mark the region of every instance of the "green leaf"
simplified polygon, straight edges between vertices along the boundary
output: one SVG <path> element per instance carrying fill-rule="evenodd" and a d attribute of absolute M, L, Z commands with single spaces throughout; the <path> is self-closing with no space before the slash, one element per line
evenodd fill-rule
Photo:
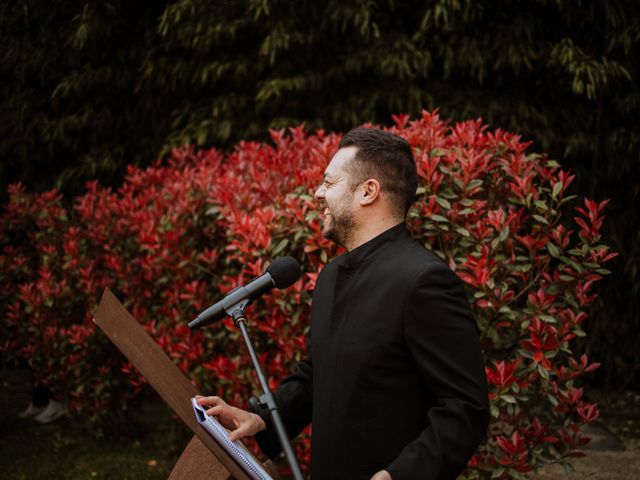
<path fill-rule="evenodd" d="M 538 316 L 540 319 L 541 320 L 547 323 L 551 323 L 553 324 L 557 323 L 557 321 L 553 316 L 546 314 L 539 314 Z"/>
<path fill-rule="evenodd" d="M 436 202 L 441 206 L 446 209 L 451 209 L 451 205 L 449 201 L 444 198 L 443 198 L 440 196 L 436 196 Z"/>
<path fill-rule="evenodd" d="M 569 202 L 579 197 L 576 195 L 570 195 L 572 196 L 567 196 L 562 199 L 560 203 L 560 204 L 564 204 Z"/>
<path fill-rule="evenodd" d="M 469 191 L 470 191 L 478 187 L 482 186 L 483 182 L 483 181 L 479 179 L 475 179 L 473 180 L 467 184 L 466 190 Z"/>
<path fill-rule="evenodd" d="M 285 238 L 280 241 L 272 250 L 271 254 L 274 256 L 280 253 L 289 243 L 289 239 Z"/>
<path fill-rule="evenodd" d="M 495 404 L 491 404 L 490 408 L 491 416 L 496 419 L 499 418 L 500 413 L 498 408 Z"/>
<path fill-rule="evenodd" d="M 536 214 L 534 214 L 533 217 L 535 219 L 539 222 L 542 223 L 547 224 L 549 223 L 546 218 L 545 218 L 540 215 Z"/>
<path fill-rule="evenodd" d="M 547 246 L 547 249 L 552 257 L 557 258 L 559 257 L 560 253 L 560 251 L 558 247 L 553 243 L 552 242 L 548 242 L 546 246 Z"/>
<path fill-rule="evenodd" d="M 547 211 L 549 210 L 548 206 L 546 202 L 542 200 L 535 200 L 534 203 L 534 205 L 538 207 L 540 210 Z"/>
<path fill-rule="evenodd" d="M 531 351 L 523 349 L 519 349 L 518 351 L 520 356 L 524 357 L 525 358 L 531 359 L 533 358 L 533 354 Z M 522 324 L 526 323 L 528 322 L 525 322 Z"/>
<path fill-rule="evenodd" d="M 553 186 L 552 193 L 552 198 L 554 198 L 555 199 L 562 189 L 563 187 L 563 183 L 560 181 L 559 181 Z"/>
<path fill-rule="evenodd" d="M 540 365 L 537 366 L 538 373 L 539 371 L 540 376 L 546 380 L 549 380 L 549 374 L 547 370 L 545 369 Z"/>
<path fill-rule="evenodd" d="M 503 313 L 512 313 L 513 311 L 509 305 L 502 305 L 498 310 L 498 312 Z"/>
<path fill-rule="evenodd" d="M 504 242 L 509 235 L 510 231 L 509 226 L 505 226 L 501 231 L 499 237 L 500 241 L 503 242 Z"/>
<path fill-rule="evenodd" d="M 525 197 L 525 205 L 528 207 L 530 207 L 532 199 L 533 199 L 533 195 L 534 194 L 530 193 Z"/>
<path fill-rule="evenodd" d="M 460 195 L 454 192 L 449 188 L 446 188 L 446 189 L 439 192 L 439 196 L 449 200 L 458 199 Z"/>
<path fill-rule="evenodd" d="M 218 205 L 213 204 L 213 205 L 208 206 L 205 211 L 205 215 L 208 216 L 215 216 L 219 213 L 219 209 Z"/>
<path fill-rule="evenodd" d="M 584 272 L 581 266 L 573 260 L 565 256 L 560 256 L 559 259 L 564 263 L 572 267 L 576 272 L 580 273 Z"/>

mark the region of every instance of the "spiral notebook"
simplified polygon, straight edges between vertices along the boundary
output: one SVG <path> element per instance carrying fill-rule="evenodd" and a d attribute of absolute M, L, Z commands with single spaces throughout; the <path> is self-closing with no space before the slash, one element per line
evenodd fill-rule
<path fill-rule="evenodd" d="M 220 424 L 215 418 L 208 415 L 203 407 L 197 404 L 195 398 L 191 399 L 197 421 L 236 461 L 253 480 L 274 480 L 265 470 L 262 466 L 251 454 L 240 441 L 230 441 L 227 429 Z"/>

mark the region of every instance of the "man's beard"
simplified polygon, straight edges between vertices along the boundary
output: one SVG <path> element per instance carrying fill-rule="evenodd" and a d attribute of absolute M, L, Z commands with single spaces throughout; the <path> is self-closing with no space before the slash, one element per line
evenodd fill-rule
<path fill-rule="evenodd" d="M 353 213 L 346 210 L 341 211 L 331 210 L 329 220 L 325 219 L 325 225 L 323 229 L 323 233 L 324 237 L 337 243 L 342 246 L 346 247 L 353 233 L 355 225 Z M 327 220 L 330 223 L 327 225 Z"/>

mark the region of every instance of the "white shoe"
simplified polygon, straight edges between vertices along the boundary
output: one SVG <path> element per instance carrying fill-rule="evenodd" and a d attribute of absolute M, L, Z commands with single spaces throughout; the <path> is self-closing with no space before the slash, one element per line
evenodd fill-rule
<path fill-rule="evenodd" d="M 36 421 L 43 424 L 52 422 L 66 415 L 67 411 L 65 407 L 61 403 L 54 400 L 50 400 L 48 404 L 44 410 L 39 414 L 35 418 Z"/>
<path fill-rule="evenodd" d="M 45 408 L 45 406 L 34 406 L 33 402 L 30 402 L 27 408 L 18 415 L 22 418 L 26 418 L 39 415 Z"/>

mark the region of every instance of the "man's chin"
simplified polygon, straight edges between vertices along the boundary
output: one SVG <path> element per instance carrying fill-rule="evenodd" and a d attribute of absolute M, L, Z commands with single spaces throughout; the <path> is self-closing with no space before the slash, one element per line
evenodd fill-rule
<path fill-rule="evenodd" d="M 331 220 L 330 216 L 326 216 L 323 222 L 322 227 L 322 233 L 324 237 L 327 237 L 328 233 L 329 235 L 332 230 L 332 227 Z"/>
<path fill-rule="evenodd" d="M 330 227 L 332 226 L 325 221 L 325 223 L 323 227 L 322 232 L 323 237 L 329 240 L 336 242 L 337 240 L 335 232 L 333 228 Z"/>

